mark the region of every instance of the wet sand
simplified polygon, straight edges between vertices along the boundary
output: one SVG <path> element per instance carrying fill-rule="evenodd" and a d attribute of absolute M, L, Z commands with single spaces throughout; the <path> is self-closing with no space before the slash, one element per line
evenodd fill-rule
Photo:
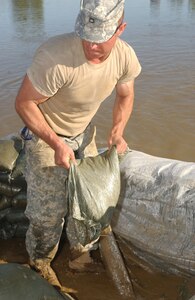
<path fill-rule="evenodd" d="M 171 275 L 156 270 L 145 264 L 140 265 L 140 260 L 132 253 L 128 252 L 124 245 L 120 245 L 122 252 L 125 253 L 126 261 L 135 292 L 137 300 L 189 300 L 195 293 L 195 278 L 193 277 Z M 53 263 L 53 267 L 57 274 L 62 284 L 77 291 L 76 296 L 78 300 L 121 300 L 123 299 L 108 276 L 104 267 L 101 273 L 77 273 L 68 269 L 69 249 L 68 244 L 64 238 L 60 244 L 59 250 Z M 24 238 L 14 238 L 9 240 L 0 240 L 0 261 L 13 262 L 24 264 L 28 262 L 28 256 L 25 247 Z M 96 260 L 101 263 L 101 259 L 98 251 L 94 251 L 93 256 Z"/>

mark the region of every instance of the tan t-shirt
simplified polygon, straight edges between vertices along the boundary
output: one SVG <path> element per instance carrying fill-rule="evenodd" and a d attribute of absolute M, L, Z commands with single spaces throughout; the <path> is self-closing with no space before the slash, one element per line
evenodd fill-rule
<path fill-rule="evenodd" d="M 108 58 L 103 62 L 99 64 L 92 64 L 87 61 L 85 56 L 80 38 L 73 33 L 52 37 L 40 47 L 36 52 L 33 62 L 27 72 L 28 76 L 36 90 L 43 95 L 50 98 L 38 106 L 39 107 L 48 123 L 56 133 L 67 136 L 74 136 L 83 132 L 97 111 L 101 103 L 110 95 L 117 84 L 130 81 L 139 75 L 141 67 L 134 51 L 127 43 L 118 38 Z"/>

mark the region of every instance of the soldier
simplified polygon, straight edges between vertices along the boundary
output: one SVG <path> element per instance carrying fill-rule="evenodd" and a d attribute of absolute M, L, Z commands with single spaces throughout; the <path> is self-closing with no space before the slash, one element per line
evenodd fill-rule
<path fill-rule="evenodd" d="M 113 124 L 107 138 L 108 146 L 116 145 L 118 153 L 124 153 L 127 148 L 127 144 L 123 137 L 123 133 L 132 111 L 134 96 L 134 81 L 141 71 L 141 67 L 134 51 L 128 44 L 119 38 L 125 29 L 126 24 L 123 20 L 124 16 L 124 0 L 82 0 L 75 26 L 75 32 L 56 36 L 51 38 L 40 46 L 36 53 L 32 64 L 28 69 L 16 99 L 16 110 L 31 133 L 31 137 L 26 139 L 25 143 L 27 166 L 25 175 L 28 187 L 27 194 L 27 207 L 25 212 L 30 222 L 29 228 L 26 235 L 26 246 L 30 259 L 30 263 L 53 285 L 60 286 L 58 279 L 50 265 L 57 251 L 67 211 L 67 206 L 65 194 L 65 184 L 71 159 L 76 164 L 75 157 L 82 158 L 90 155 L 93 156 L 97 154 L 97 149 L 95 143 L 95 130 L 91 122 L 100 105 L 115 89 L 116 97 L 113 109 Z M 80 248 L 74 236 L 71 226 L 67 229 L 67 235 L 69 239 L 72 253 L 77 253 L 76 257 L 87 251 Z M 78 263 L 78 267 L 85 270 L 85 266 Z M 76 267 L 73 260 L 69 266 Z"/>

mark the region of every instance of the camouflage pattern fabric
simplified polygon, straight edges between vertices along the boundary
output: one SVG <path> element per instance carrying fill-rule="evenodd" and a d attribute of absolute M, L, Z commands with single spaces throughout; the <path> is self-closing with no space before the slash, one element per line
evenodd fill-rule
<path fill-rule="evenodd" d="M 26 234 L 26 247 L 30 257 L 31 261 L 48 258 L 46 259 L 50 262 L 54 257 L 56 253 L 60 239 L 64 223 L 64 218 L 67 212 L 67 206 L 65 184 L 65 180 L 67 179 L 68 171 L 64 168 L 56 166 L 54 160 L 54 150 L 49 147 L 44 141 L 34 135 L 32 139 L 25 142 L 26 160 L 26 167 L 25 176 L 27 183 L 27 205 L 25 213 L 28 218 L 29 218 L 30 224 Z M 85 132 L 74 138 L 62 138 L 78 155 L 80 159 L 87 156 L 94 156 L 98 154 L 95 142 L 95 128 L 91 124 L 85 131 Z M 70 228 L 68 232 L 72 232 Z"/>
<path fill-rule="evenodd" d="M 114 34 L 119 24 L 117 23 L 122 16 L 124 9 L 124 0 L 81 0 L 81 7 L 75 25 L 75 32 L 80 38 L 91 42 L 100 43 L 104 42 L 110 39 Z"/>

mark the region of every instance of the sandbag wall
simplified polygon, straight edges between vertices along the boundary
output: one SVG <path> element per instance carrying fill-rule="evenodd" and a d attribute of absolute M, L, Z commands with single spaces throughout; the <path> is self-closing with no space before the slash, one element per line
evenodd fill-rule
<path fill-rule="evenodd" d="M 26 188 L 27 186 L 24 175 L 25 161 L 24 145 L 23 141 L 18 135 L 9 137 L 0 140 L 0 239 L 7 239 L 15 237 L 24 237 L 29 224 L 28 225 L 28 220 L 24 213 L 26 205 Z"/>

